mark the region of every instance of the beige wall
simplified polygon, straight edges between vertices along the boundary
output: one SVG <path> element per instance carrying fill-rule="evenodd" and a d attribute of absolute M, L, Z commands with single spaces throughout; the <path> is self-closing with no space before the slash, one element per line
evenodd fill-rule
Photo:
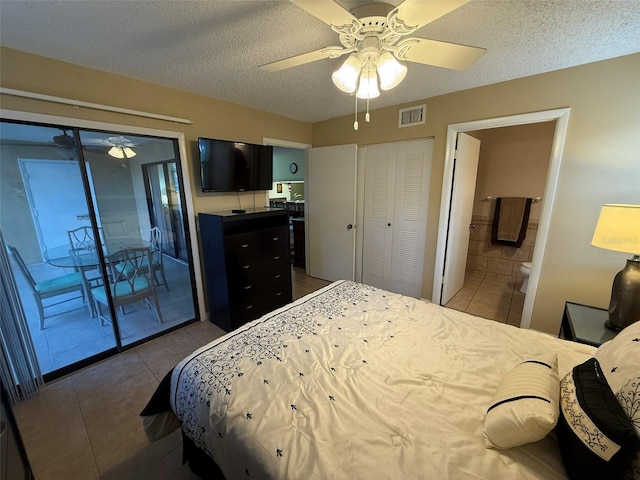
<path fill-rule="evenodd" d="M 350 116 L 311 125 L 221 101 L 7 49 L 0 48 L 0 86 L 191 119 L 194 125 L 173 125 L 163 121 L 90 110 L 3 95 L 0 99 L 2 108 L 184 132 L 187 144 L 196 212 L 233 208 L 236 204 L 235 195 L 200 193 L 196 138 L 202 136 L 261 143 L 264 136 L 320 146 L 353 143 L 361 145 L 434 136 L 434 151 L 422 296 L 431 298 L 447 124 L 566 107 L 572 108 L 557 194 L 552 216 L 548 244 L 533 312 L 532 328 L 557 333 L 564 301 L 569 300 L 602 306 L 607 305 L 613 274 L 624 266 L 625 255 L 603 251 L 589 246 L 592 233 L 602 203 L 640 203 L 640 134 L 640 96 L 637 91 L 637 80 L 640 76 L 640 54 L 525 78 L 373 111 L 371 124 L 360 122 L 360 130 L 354 133 Z M 427 107 L 426 125 L 397 129 L 398 108 L 425 103 Z"/>
<path fill-rule="evenodd" d="M 189 119 L 194 124 L 188 125 L 82 108 L 4 95 L 0 95 L 0 104 L 2 109 L 23 111 L 150 128 L 184 132 L 194 197 L 194 208 L 196 212 L 223 210 L 237 207 L 236 193 L 201 193 L 197 141 L 198 136 L 242 141 L 261 144 L 264 137 L 273 138 L 301 143 L 311 143 L 312 125 L 231 103 L 182 91 L 78 66 L 6 48 L 0 46 L 0 86 L 8 88 L 50 95 Z M 253 193 L 243 193 L 242 205 L 252 205 Z M 264 203 L 263 196 L 258 195 L 258 201 Z"/>
<path fill-rule="evenodd" d="M 496 128 L 472 132 L 473 136 L 481 141 L 473 213 L 477 217 L 492 219 L 496 201 L 487 201 L 485 197 L 542 197 L 544 193 L 555 127 L 555 122 L 544 122 L 542 123 Z M 539 220 L 542 202 L 536 202 L 531 205 L 530 219 Z"/>
<path fill-rule="evenodd" d="M 444 163 L 447 125 L 457 123 L 567 107 L 571 108 L 566 142 L 541 276 L 533 310 L 532 327 L 557 334 L 565 301 L 570 300 L 603 307 L 608 305 L 613 275 L 625 265 L 626 255 L 602 250 L 589 246 L 602 203 L 640 203 L 640 97 L 637 86 L 640 75 L 640 53 L 619 58 L 482 87 L 373 111 L 371 123 L 360 122 L 360 131 L 353 132 L 351 115 L 313 125 L 313 146 L 322 146 L 355 142 L 361 145 L 434 136 L 434 150 L 423 286 L 422 293 L 427 299 L 431 297 Z M 398 108 L 427 103 L 426 125 L 397 129 Z"/>

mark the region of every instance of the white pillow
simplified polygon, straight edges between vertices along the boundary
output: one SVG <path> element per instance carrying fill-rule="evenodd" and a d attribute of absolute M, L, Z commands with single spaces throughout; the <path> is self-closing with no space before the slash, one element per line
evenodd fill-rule
<path fill-rule="evenodd" d="M 486 448 L 506 449 L 540 440 L 553 430 L 559 418 L 559 383 L 556 352 L 522 362 L 506 373 L 500 381 L 486 415 L 483 433 Z"/>
<path fill-rule="evenodd" d="M 621 389 L 637 372 L 640 366 L 640 320 L 628 326 L 620 332 L 617 336 L 601 345 L 596 351 L 594 355 L 600 365 L 609 385 L 616 395 Z"/>

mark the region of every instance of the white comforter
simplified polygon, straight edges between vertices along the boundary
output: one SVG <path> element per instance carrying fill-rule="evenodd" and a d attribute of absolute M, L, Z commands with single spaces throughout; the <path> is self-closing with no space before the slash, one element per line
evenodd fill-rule
<path fill-rule="evenodd" d="M 228 479 L 529 479 L 553 479 L 566 478 L 553 433 L 540 442 L 506 451 L 485 449 L 482 435 L 484 417 L 497 383 L 505 372 L 525 358 L 552 350 L 558 353 L 560 376 L 593 354 L 595 348 L 558 339 L 542 333 L 489 321 L 422 301 L 343 280 L 330 285 L 221 338 L 195 352 L 174 368 L 171 403 L 187 436 L 213 457 Z"/>

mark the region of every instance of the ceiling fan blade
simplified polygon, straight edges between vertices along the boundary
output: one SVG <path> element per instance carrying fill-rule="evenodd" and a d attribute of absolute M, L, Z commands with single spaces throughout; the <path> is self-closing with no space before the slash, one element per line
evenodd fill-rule
<path fill-rule="evenodd" d="M 325 47 L 325 48 L 277 61 L 262 65 L 258 68 L 270 72 L 274 72 L 286 69 L 327 58 L 337 57 L 350 51 L 341 47 Z"/>
<path fill-rule="evenodd" d="M 486 49 L 447 42 L 418 38 L 410 38 L 399 44 L 401 51 L 405 41 L 407 45 L 411 44 L 405 52 L 399 58 L 413 62 L 436 66 L 456 70 L 463 70 L 469 67 L 479 59 L 486 51 Z"/>
<path fill-rule="evenodd" d="M 416 29 L 431 22 L 469 2 L 471 0 L 434 0 L 427 2 L 423 0 L 405 0 L 389 14 L 389 18 L 394 15 L 408 27 L 413 27 Z"/>
<path fill-rule="evenodd" d="M 329 25 L 339 26 L 348 25 L 357 20 L 352 14 L 336 3 L 332 0 L 289 0 L 293 3 L 325 23 Z"/>

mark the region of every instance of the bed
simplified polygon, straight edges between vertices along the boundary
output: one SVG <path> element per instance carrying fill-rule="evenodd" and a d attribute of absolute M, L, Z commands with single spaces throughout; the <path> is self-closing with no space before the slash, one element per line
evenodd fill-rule
<path fill-rule="evenodd" d="M 565 479 L 567 458 L 559 447 L 558 435 L 562 435 L 563 445 L 572 442 L 552 427 L 521 445 L 495 443 L 490 430 L 488 408 L 499 410 L 498 432 L 513 429 L 516 437 L 529 427 L 508 423 L 521 421 L 526 402 L 537 402 L 542 395 L 514 395 L 513 391 L 533 385 L 536 373 L 517 369 L 544 369 L 542 387 L 554 384 L 546 377 L 555 378 L 555 397 L 539 403 L 561 412 L 557 395 L 568 396 L 556 386 L 574 375 L 578 383 L 576 367 L 594 358 L 599 349 L 531 330 L 513 327 L 351 281 L 338 281 L 264 316 L 200 348 L 179 363 L 165 378 L 142 414 L 146 433 L 152 441 L 180 426 L 183 435 L 185 459 L 202 478 L 337 479 L 457 479 Z M 628 441 L 613 457 L 624 455 L 625 475 L 634 478 L 629 466 L 638 450 L 637 431 L 632 439 L 628 428 L 624 432 Z M 630 366 L 618 370 L 626 375 L 640 364 L 637 348 L 631 354 Z M 510 399 L 495 401 L 500 388 L 509 390 Z M 633 430 L 633 414 L 624 410 Z M 544 410 L 534 403 L 533 416 Z"/>

